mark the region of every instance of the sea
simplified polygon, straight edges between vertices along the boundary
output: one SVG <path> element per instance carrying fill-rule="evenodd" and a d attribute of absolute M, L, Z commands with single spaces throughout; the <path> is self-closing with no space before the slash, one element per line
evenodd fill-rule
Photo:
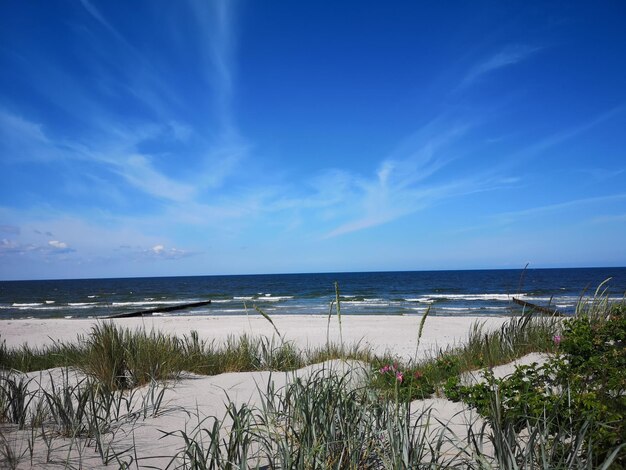
<path fill-rule="evenodd" d="M 600 283 L 614 301 L 622 301 L 626 292 L 626 267 L 595 268 L 381 272 L 245 275 L 214 275 L 210 276 L 56 280 L 0 281 L 0 319 L 37 318 L 94 318 L 211 300 L 209 305 L 158 314 L 166 316 L 197 315 L 257 315 L 257 308 L 270 315 L 296 315 L 300 314 L 327 315 L 336 296 L 335 282 L 339 289 L 341 313 L 345 315 L 421 315 L 430 307 L 430 315 L 465 316 L 501 316 L 519 313 L 522 307 L 511 301 L 514 297 L 539 305 L 554 308 L 565 314 L 572 314 L 579 299 L 592 297 Z"/>

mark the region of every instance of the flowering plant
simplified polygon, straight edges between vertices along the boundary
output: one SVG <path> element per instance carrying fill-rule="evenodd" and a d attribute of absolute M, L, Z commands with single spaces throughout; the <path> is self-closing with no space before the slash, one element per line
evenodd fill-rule
<path fill-rule="evenodd" d="M 434 388 L 427 379 L 423 372 L 419 370 L 401 370 L 397 362 L 390 364 L 385 364 L 380 367 L 377 374 L 375 374 L 374 381 L 378 382 L 379 388 L 388 390 L 392 389 L 397 392 L 399 399 L 406 400 L 429 397 L 434 392 Z"/>

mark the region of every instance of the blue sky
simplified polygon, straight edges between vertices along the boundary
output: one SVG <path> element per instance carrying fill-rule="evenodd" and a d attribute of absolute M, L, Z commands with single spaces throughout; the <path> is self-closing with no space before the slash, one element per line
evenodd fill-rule
<path fill-rule="evenodd" d="M 626 3 L 619 1 L 581 2 L 478 2 L 170 1 L 117 2 L 89 0 L 7 1 L 0 8 L 0 279 L 19 279 L 340 271 L 500 268 L 626 265 Z"/>

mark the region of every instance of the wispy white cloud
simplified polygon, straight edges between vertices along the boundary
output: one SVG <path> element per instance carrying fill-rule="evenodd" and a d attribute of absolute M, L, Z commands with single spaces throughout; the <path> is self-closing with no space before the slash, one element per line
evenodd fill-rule
<path fill-rule="evenodd" d="M 44 244 L 28 242 L 24 242 L 19 240 L 3 238 L 4 239 L 0 239 L 0 257 L 4 256 L 7 257 L 12 255 L 23 256 L 31 254 L 34 254 L 45 257 L 48 255 L 57 255 L 71 253 L 75 252 L 76 250 L 70 247 L 67 243 L 56 240 L 51 240 Z"/>
<path fill-rule="evenodd" d="M 12 113 L 5 109 L 0 108 L 0 151 L 5 162 L 22 162 L 36 159 L 41 160 L 50 159 L 46 156 L 51 148 L 51 143 L 46 135 L 42 124 L 33 122 L 19 115 Z"/>
<path fill-rule="evenodd" d="M 193 133 L 193 129 L 189 126 L 179 122 L 173 120 L 169 122 L 169 126 L 175 139 L 182 142 L 187 142 Z"/>
<path fill-rule="evenodd" d="M 466 87 L 476 82 L 487 75 L 506 67 L 514 65 L 527 59 L 542 48 L 525 45 L 510 45 L 486 58 L 472 67 L 462 81 L 460 87 Z"/>
<path fill-rule="evenodd" d="M 462 138 L 471 126 L 469 122 L 461 124 L 449 124 L 444 118 L 438 117 L 408 138 L 388 157 L 383 160 L 377 173 L 379 181 L 385 185 L 409 186 L 426 179 L 448 164 L 459 156 L 451 152 L 444 152 L 445 149 Z"/>
<path fill-rule="evenodd" d="M 2 136 L 3 140 L 8 139 L 12 136 L 17 135 L 21 141 L 34 141 L 42 143 L 48 143 L 48 140 L 42 129 L 42 125 L 30 121 L 20 116 L 11 113 L 3 109 L 0 109 L 0 135 Z"/>
<path fill-rule="evenodd" d="M 459 198 L 481 192 L 493 191 L 509 187 L 518 181 L 515 179 L 495 177 L 490 173 L 478 173 L 470 178 L 456 178 L 437 183 L 426 183 L 408 188 L 394 188 L 386 190 L 374 184 L 370 186 L 363 198 L 361 205 L 360 217 L 340 225 L 329 232 L 324 238 L 329 238 L 381 225 L 425 209 L 447 199 Z"/>
<path fill-rule="evenodd" d="M 516 153 L 519 154 L 524 154 L 528 156 L 533 156 L 559 144 L 572 139 L 611 119 L 624 111 L 624 105 L 620 105 L 596 116 L 576 126 L 555 133 Z"/>
<path fill-rule="evenodd" d="M 220 142 L 204 154 L 202 167 L 196 176 L 195 184 L 201 189 L 216 189 L 221 187 L 236 171 L 241 163 L 249 154 L 249 146 L 243 139 L 233 136 L 231 136 Z"/>
<path fill-rule="evenodd" d="M 547 214 L 567 209 L 578 208 L 582 206 L 599 204 L 622 200 L 626 199 L 626 193 L 621 193 L 604 196 L 593 197 L 585 198 L 575 199 L 558 203 L 550 204 L 528 208 L 516 211 L 502 212 L 493 216 L 502 221 L 515 221 L 522 218 Z"/>
<path fill-rule="evenodd" d="M 576 126 L 563 129 L 541 138 L 536 139 L 531 144 L 517 148 L 513 151 L 507 154 L 502 155 L 498 164 L 494 166 L 494 170 L 503 173 L 511 172 L 513 168 L 518 168 L 529 161 L 545 154 L 550 150 L 564 143 L 574 139 L 590 131 L 600 125 L 622 114 L 626 108 L 624 105 L 620 105 L 590 118 Z M 612 174 L 603 172 L 603 177 L 610 177 Z M 582 171 L 591 171 L 596 175 L 600 175 L 596 171 L 587 169 Z M 623 170 L 615 170 L 614 175 L 618 174 Z M 532 141 L 531 137 L 526 139 Z"/>
<path fill-rule="evenodd" d="M 54 254 L 63 253 L 71 253 L 76 251 L 76 250 L 72 248 L 65 242 L 57 240 L 52 240 L 48 241 L 48 247 L 51 247 L 51 253 L 56 253 Z"/>
<path fill-rule="evenodd" d="M 202 55 L 200 59 L 204 64 L 203 68 L 206 84 L 212 89 L 215 102 L 214 108 L 206 111 L 208 115 L 215 115 L 218 123 L 216 138 L 204 155 L 204 165 L 201 172 L 199 184 L 211 189 L 219 188 L 227 178 L 233 174 L 248 154 L 250 146 L 239 130 L 233 110 L 233 100 L 235 93 L 235 53 L 237 33 L 236 28 L 237 2 L 232 0 L 217 0 L 213 2 L 205 2 L 201 0 L 190 0 L 190 5 L 198 25 Z M 205 134 L 209 129 L 197 129 L 198 134 Z"/>
<path fill-rule="evenodd" d="M 56 249 L 67 249 L 68 247 L 67 243 L 56 240 L 52 240 L 48 242 L 48 245 Z"/>
<path fill-rule="evenodd" d="M 72 160 L 101 165 L 102 169 L 108 169 L 123 178 L 127 183 L 149 195 L 162 199 L 177 201 L 188 201 L 195 195 L 194 182 L 181 182 L 169 177 L 154 167 L 150 156 L 136 153 L 137 147 L 145 140 L 158 136 L 164 132 L 167 128 L 156 126 L 141 127 L 137 132 L 119 131 L 113 127 L 107 137 L 107 143 L 92 142 L 87 143 L 59 140 L 47 135 L 41 125 L 0 110 L 0 123 L 7 123 L 2 128 L 7 134 L 4 143 L 9 146 L 6 155 L 20 157 L 22 161 L 35 160 L 54 161 L 59 162 Z M 226 171 L 220 171 L 218 175 L 224 175 Z"/>
<path fill-rule="evenodd" d="M 480 191 L 492 190 L 512 183 L 505 178 L 495 176 L 488 172 L 471 178 L 463 177 L 455 173 L 436 178 L 442 169 L 449 167 L 456 159 L 460 158 L 459 150 L 454 147 L 460 142 L 471 126 L 469 122 L 461 124 L 450 124 L 447 119 L 437 118 L 408 138 L 388 157 L 382 160 L 377 169 L 370 177 L 353 177 L 348 185 L 351 201 L 348 220 L 330 230 L 324 237 L 330 238 L 384 224 L 426 208 L 444 199 Z M 338 197 L 345 202 L 347 198 Z"/>
<path fill-rule="evenodd" d="M 114 36 L 119 40 L 128 45 L 128 43 L 119 31 L 111 25 L 96 7 L 88 0 L 79 0 L 85 9 L 93 18 L 110 32 Z"/>
<path fill-rule="evenodd" d="M 35 245 L 25 245 L 21 244 L 16 241 L 11 239 L 4 238 L 0 240 L 0 256 L 11 254 L 22 254 L 26 252 L 31 251 L 35 249 Z"/>
<path fill-rule="evenodd" d="M 124 162 L 115 165 L 115 171 L 119 174 L 135 187 L 141 190 L 145 193 L 159 198 L 181 202 L 191 200 L 195 192 L 194 185 L 179 182 L 168 177 L 155 169 L 145 155 L 135 154 L 127 157 Z"/>
<path fill-rule="evenodd" d="M 151 110 L 159 120 L 165 122 L 172 119 L 170 115 L 172 107 L 182 107 L 186 105 L 180 101 L 178 92 L 163 77 L 164 73 L 155 62 L 149 59 L 150 55 L 132 42 L 128 40 L 126 35 L 113 25 L 97 7 L 89 0 L 80 0 L 87 13 L 114 39 L 116 47 L 112 47 L 116 54 L 123 56 L 109 64 L 108 68 L 98 63 L 100 74 L 98 78 L 98 85 L 112 95 L 117 95 L 122 92 L 135 99 Z M 98 107 L 100 103 L 93 103 L 94 107 Z M 119 64 L 125 64 L 121 68 Z"/>
<path fill-rule="evenodd" d="M 152 256 L 164 259 L 173 260 L 180 259 L 186 257 L 192 256 L 194 254 L 191 252 L 175 248 L 167 248 L 161 244 L 157 244 L 144 252 Z"/>
<path fill-rule="evenodd" d="M 181 249 L 174 247 L 169 247 L 161 242 L 148 247 L 140 245 L 121 245 L 111 251 L 117 252 L 117 256 L 121 256 L 125 259 L 130 259 L 142 262 L 145 261 L 172 260 L 180 260 L 184 258 L 188 258 L 200 254 L 197 251 Z"/>
<path fill-rule="evenodd" d="M 206 51 L 203 58 L 205 62 L 205 78 L 208 84 L 213 87 L 217 105 L 217 111 L 221 127 L 222 137 L 233 134 L 237 134 L 233 120 L 232 109 L 232 101 L 234 90 L 234 55 L 236 34 L 235 29 L 236 2 L 231 0 L 216 0 L 212 2 L 207 2 L 200 0 L 191 0 L 190 4 L 202 35 L 201 40 L 204 46 L 201 50 Z"/>

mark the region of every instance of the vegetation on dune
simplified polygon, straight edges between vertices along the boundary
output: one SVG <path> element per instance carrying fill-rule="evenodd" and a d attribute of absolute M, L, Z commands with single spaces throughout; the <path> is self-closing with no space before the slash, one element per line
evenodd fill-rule
<path fill-rule="evenodd" d="M 603 309 L 593 308 L 582 312 L 574 318 L 564 321 L 562 332 L 552 337 L 557 351 L 546 364 L 521 366 L 509 377 L 498 379 L 488 370 L 484 375 L 484 382 L 473 385 L 462 385 L 457 376 L 446 383 L 446 395 L 453 400 L 463 400 L 487 417 L 494 428 L 507 426 L 519 432 L 533 423 L 542 423 L 544 432 L 552 437 L 556 443 L 553 452 L 566 452 L 568 447 L 575 447 L 597 468 L 610 457 L 614 458 L 613 468 L 626 468 L 626 405 L 626 305 L 614 305 Z M 494 409 L 495 398 L 498 406 Z"/>
<path fill-rule="evenodd" d="M 241 372 L 262 370 L 287 371 L 327 360 L 340 358 L 373 361 L 373 354 L 367 349 L 358 345 L 350 348 L 337 344 L 328 344 L 324 347 L 299 350 L 291 342 L 262 337 L 255 338 L 245 335 L 238 337 L 230 336 L 222 343 L 210 342 L 200 339 L 196 330 L 181 338 L 152 330 L 123 328 L 110 321 L 95 324 L 88 337 L 79 337 L 77 344 L 58 343 L 44 348 L 30 348 L 26 346 L 14 349 L 7 348 L 4 342 L 0 346 L 0 368 L 28 372 L 59 367 L 75 367 L 113 390 L 137 387 L 155 380 L 175 379 L 182 371 L 206 375 L 215 375 L 226 372 Z"/>
<path fill-rule="evenodd" d="M 207 375 L 229 372 L 263 370 L 288 371 L 330 359 L 359 359 L 367 369 L 365 382 L 323 368 L 309 376 L 295 377 L 283 388 L 276 389 L 271 381 L 261 392 L 260 406 L 252 407 L 227 400 L 224 417 L 198 417 L 196 428 L 164 433 L 180 439 L 181 451 L 172 457 L 168 468 L 213 469 L 252 468 L 308 469 L 407 468 L 549 468 L 559 469 L 624 468 L 626 464 L 624 413 L 626 406 L 626 304 L 610 305 L 606 291 L 599 292 L 591 302 L 581 301 L 574 317 L 565 319 L 524 313 L 494 331 L 486 331 L 481 323 L 473 326 L 466 344 L 431 353 L 426 359 L 404 362 L 391 356 L 379 357 L 363 347 L 328 343 L 324 348 L 300 350 L 278 333 L 278 338 L 228 337 L 224 343 L 206 342 L 195 331 L 181 338 L 154 331 L 123 329 L 110 322 L 99 323 L 75 344 L 56 344 L 40 349 L 0 347 L 0 451 L 0 461 L 11 469 L 29 457 L 33 464 L 35 442 L 45 443 L 47 463 L 64 464 L 54 461 L 55 440 L 65 439 L 71 449 L 94 449 L 104 464 L 123 468 L 144 466 L 133 445 L 124 448 L 116 444 L 116 434 L 125 426 L 163 413 L 165 388 L 184 371 Z M 412 400 L 445 395 L 451 399 L 464 401 L 484 417 L 468 423 L 465 435 L 457 437 L 447 423 L 437 423 L 431 412 Z M 518 367 L 512 375 L 499 380 L 490 369 L 531 352 L 550 353 L 547 363 Z M 48 386 L 38 388 L 20 372 L 62 367 L 60 376 L 50 376 Z M 468 385 L 460 378 L 464 372 L 484 369 L 484 381 Z M 428 311 L 417 325 L 416 357 Z M 335 286 L 337 295 L 330 312 L 340 318 L 339 289 Z M 67 460 L 65 466 L 77 465 Z"/>
<path fill-rule="evenodd" d="M 556 350 L 552 338 L 561 328 L 561 319 L 553 317 L 537 316 L 531 311 L 517 317 L 513 317 L 500 328 L 493 331 L 484 331 L 484 325 L 480 323 L 473 324 L 466 342 L 459 346 L 437 351 L 421 361 L 412 361 L 405 365 L 377 357 L 373 364 L 379 373 L 374 376 L 374 385 L 391 395 L 399 394 L 399 398 L 406 400 L 427 398 L 440 389 L 443 384 L 465 372 L 494 367 L 511 361 L 532 352 L 552 352 Z"/>

